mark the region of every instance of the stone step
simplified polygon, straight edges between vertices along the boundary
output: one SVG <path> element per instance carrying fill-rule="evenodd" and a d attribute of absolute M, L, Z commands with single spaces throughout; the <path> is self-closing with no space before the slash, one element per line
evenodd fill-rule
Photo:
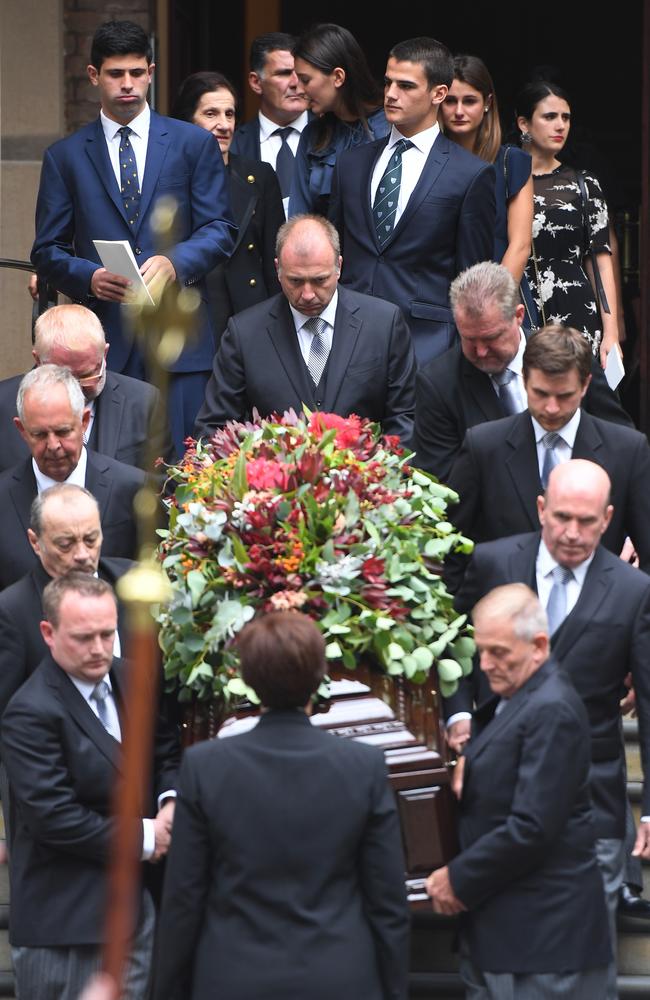
<path fill-rule="evenodd" d="M 409 998 L 420 1000 L 454 1000 L 464 996 L 461 978 L 457 973 L 419 973 L 409 976 Z M 628 998 L 642 998 L 646 1000 L 650 997 L 650 977 L 644 976 L 619 976 L 617 981 L 618 987 L 619 1000 L 628 1000 Z"/>

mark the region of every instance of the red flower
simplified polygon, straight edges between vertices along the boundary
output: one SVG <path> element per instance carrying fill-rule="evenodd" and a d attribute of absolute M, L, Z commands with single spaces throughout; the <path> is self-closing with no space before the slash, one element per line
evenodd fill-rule
<path fill-rule="evenodd" d="M 364 579 L 372 584 L 383 582 L 383 577 L 385 566 L 385 560 L 374 556 L 365 560 L 362 566 L 361 573 Z"/>
<path fill-rule="evenodd" d="M 318 412 L 311 415 L 309 423 L 309 430 L 315 437 L 320 438 L 328 429 L 336 429 L 336 435 L 335 439 L 337 447 L 344 449 L 353 448 L 358 445 L 362 429 L 361 419 L 354 414 L 344 418 L 332 413 L 326 413 Z"/>
<path fill-rule="evenodd" d="M 250 460 L 246 465 L 246 475 L 249 486 L 254 489 L 263 490 L 276 488 L 283 491 L 288 488 L 289 474 L 284 466 L 274 461 L 260 458 Z"/>

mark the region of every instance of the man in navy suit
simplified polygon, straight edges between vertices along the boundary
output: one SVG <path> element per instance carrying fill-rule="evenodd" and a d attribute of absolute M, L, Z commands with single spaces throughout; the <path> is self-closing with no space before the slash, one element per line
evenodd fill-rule
<path fill-rule="evenodd" d="M 202 297 L 198 335 L 170 366 L 172 372 L 170 410 L 175 445 L 180 454 L 184 438 L 191 430 L 216 347 L 207 309 L 204 276 L 230 253 L 234 241 L 222 156 L 211 134 L 193 125 L 162 117 L 150 111 L 146 98 L 154 67 L 148 38 L 139 26 L 127 21 L 113 21 L 102 24 L 93 38 L 88 74 L 92 85 L 98 88 L 101 105 L 100 117 L 71 136 L 54 144 L 45 152 L 36 211 L 36 236 L 31 257 L 37 272 L 59 291 L 95 309 L 111 343 L 108 359 L 109 368 L 143 379 L 145 372 L 142 358 L 125 327 L 122 305 L 128 290 L 128 280 L 103 268 L 92 240 L 128 240 L 140 270 L 155 299 L 169 281 L 198 286 Z M 162 195 L 174 196 L 177 207 L 174 245 L 159 254 L 151 221 L 158 197 Z"/>
<path fill-rule="evenodd" d="M 521 1000 L 555 996 L 581 1000 L 604 997 L 608 972 L 614 977 L 603 889 L 596 861 L 589 775 L 593 752 L 585 706 L 556 660 L 549 653 L 549 628 L 538 598 L 526 585 L 519 583 L 494 589 L 473 609 L 475 637 L 492 696 L 485 706 L 453 780 L 460 795 L 459 833 L 461 852 L 446 866 L 433 872 L 426 883 L 437 913 L 461 913 L 463 940 L 460 969 L 469 997 L 516 997 Z"/>
<path fill-rule="evenodd" d="M 479 261 L 492 258 L 495 220 L 495 173 L 492 165 L 471 155 L 441 134 L 437 123 L 438 111 L 453 79 L 453 60 L 448 50 L 433 38 L 417 38 L 397 44 L 390 52 L 385 75 L 384 111 L 392 129 L 388 138 L 354 148 L 337 157 L 329 216 L 341 233 L 345 263 L 342 280 L 348 287 L 389 300 L 401 308 L 411 331 L 417 361 L 420 366 L 449 349 L 456 333 L 447 295 L 455 274 Z"/>
<path fill-rule="evenodd" d="M 237 128 L 231 146 L 231 153 L 269 163 L 277 173 L 286 212 L 296 152 L 301 133 L 311 117 L 307 109 L 307 98 L 295 72 L 292 50 L 296 40 L 292 35 L 279 32 L 269 32 L 256 37 L 251 44 L 250 59 L 249 86 L 260 99 L 258 115 Z"/>

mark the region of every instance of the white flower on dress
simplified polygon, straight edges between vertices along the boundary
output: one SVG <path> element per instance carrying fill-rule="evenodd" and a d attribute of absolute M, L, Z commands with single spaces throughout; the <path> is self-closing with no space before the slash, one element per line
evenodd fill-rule
<path fill-rule="evenodd" d="M 532 231 L 532 235 L 533 239 L 537 238 L 539 234 L 544 227 L 546 222 L 546 216 L 544 212 L 535 215 L 533 221 Z"/>

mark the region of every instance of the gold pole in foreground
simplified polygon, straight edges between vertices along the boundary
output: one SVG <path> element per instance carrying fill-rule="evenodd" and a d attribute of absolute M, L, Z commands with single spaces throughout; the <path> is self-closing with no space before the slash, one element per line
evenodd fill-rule
<path fill-rule="evenodd" d="M 129 665 L 129 685 L 125 699 L 126 708 L 122 737 L 122 767 L 115 798 L 115 833 L 108 877 L 108 905 L 103 967 L 116 983 L 121 984 L 137 912 L 140 860 L 141 822 L 150 776 L 155 719 L 157 712 L 159 682 L 157 630 L 151 608 L 169 598 L 169 585 L 155 558 L 157 525 L 162 505 L 152 480 L 137 493 L 134 506 L 139 542 L 138 564 L 120 579 L 117 587 L 118 595 L 127 608 L 129 639 L 126 654 Z M 160 391 L 165 410 L 168 397 L 169 367 L 178 358 L 195 324 L 200 297 L 197 291 L 172 284 L 161 290 L 151 289 L 157 305 L 139 303 L 129 307 L 140 349 L 145 357 L 149 379 Z M 160 198 L 154 213 L 153 224 L 162 253 L 172 244 L 176 206 L 172 199 Z M 153 472 L 156 455 L 149 454 L 146 468 Z M 156 439 L 150 432 L 149 441 Z"/>

